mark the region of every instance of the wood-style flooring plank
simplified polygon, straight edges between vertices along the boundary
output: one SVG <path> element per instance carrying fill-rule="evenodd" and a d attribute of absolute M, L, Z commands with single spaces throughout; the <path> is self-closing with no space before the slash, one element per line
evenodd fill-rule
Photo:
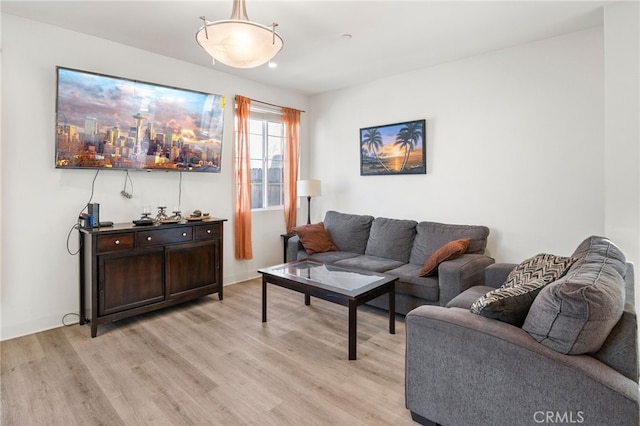
<path fill-rule="evenodd" d="M 222 302 L 214 295 L 173 307 L 99 326 L 98 337 L 91 339 L 89 326 L 73 325 L 1 342 L 2 425 L 262 425 L 412 425 L 410 414 L 404 406 L 404 372 L 405 330 L 403 317 L 397 316 L 395 336 L 388 333 L 388 316 L 386 312 L 365 306 L 358 309 L 357 361 L 348 361 L 348 308 L 313 298 L 310 306 L 305 306 L 302 294 L 274 286 L 268 286 L 268 323 L 261 323 L 261 281 L 256 279 L 225 287 L 225 298 Z"/>

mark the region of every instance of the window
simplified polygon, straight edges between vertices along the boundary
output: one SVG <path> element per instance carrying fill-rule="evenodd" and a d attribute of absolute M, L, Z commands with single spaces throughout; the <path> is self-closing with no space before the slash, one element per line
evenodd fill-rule
<path fill-rule="evenodd" d="M 273 109 L 252 105 L 249 129 L 250 139 L 251 189 L 251 210 L 278 207 L 284 206 L 284 179 L 283 162 L 285 134 L 280 109 Z"/>

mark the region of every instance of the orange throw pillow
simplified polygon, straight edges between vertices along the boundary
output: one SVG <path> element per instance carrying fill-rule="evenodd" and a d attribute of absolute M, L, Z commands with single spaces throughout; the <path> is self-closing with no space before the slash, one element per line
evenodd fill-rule
<path fill-rule="evenodd" d="M 308 254 L 320 253 L 339 250 L 331 240 L 324 226 L 323 221 L 315 224 L 303 225 L 293 228 L 293 230 L 299 238 L 307 253 Z"/>
<path fill-rule="evenodd" d="M 448 243 L 438 249 L 426 260 L 421 269 L 419 275 L 422 277 L 434 275 L 437 270 L 439 264 L 447 260 L 454 259 L 465 253 L 470 243 L 470 239 L 458 239 L 460 240 L 455 240 Z"/>

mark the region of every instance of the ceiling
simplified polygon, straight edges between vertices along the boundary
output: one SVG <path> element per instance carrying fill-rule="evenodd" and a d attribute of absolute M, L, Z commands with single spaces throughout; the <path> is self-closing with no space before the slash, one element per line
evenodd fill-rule
<path fill-rule="evenodd" d="M 467 1 L 375 1 L 289 0 L 285 1 L 245 0 L 249 19 L 267 25 L 279 23 L 277 30 L 285 42 L 283 50 L 276 56 L 277 68 L 271 70 L 266 65 L 252 69 L 234 69 L 218 63 L 213 65 L 211 59 L 195 42 L 195 34 L 202 24 L 199 17 L 204 15 L 210 21 L 229 19 L 233 0 L 185 1 L 34 1 L 1 1 L 1 11 L 124 44 L 245 78 L 307 94 L 316 94 L 507 47 L 602 25 L 604 1 Z"/>

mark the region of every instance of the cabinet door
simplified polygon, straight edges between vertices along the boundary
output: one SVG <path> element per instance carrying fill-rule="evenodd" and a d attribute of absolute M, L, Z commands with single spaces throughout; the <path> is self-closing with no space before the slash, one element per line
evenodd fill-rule
<path fill-rule="evenodd" d="M 105 315 L 150 304 L 164 300 L 164 254 L 162 248 L 141 252 L 129 252 L 118 254 L 102 255 L 98 257 L 100 266 L 98 275 L 99 293 L 99 315 Z"/>
<path fill-rule="evenodd" d="M 217 289 L 220 282 L 218 261 L 220 245 L 219 240 L 213 240 L 194 243 L 166 247 L 167 290 L 170 298 L 184 296 L 190 293 L 203 292 L 213 292 Z"/>

